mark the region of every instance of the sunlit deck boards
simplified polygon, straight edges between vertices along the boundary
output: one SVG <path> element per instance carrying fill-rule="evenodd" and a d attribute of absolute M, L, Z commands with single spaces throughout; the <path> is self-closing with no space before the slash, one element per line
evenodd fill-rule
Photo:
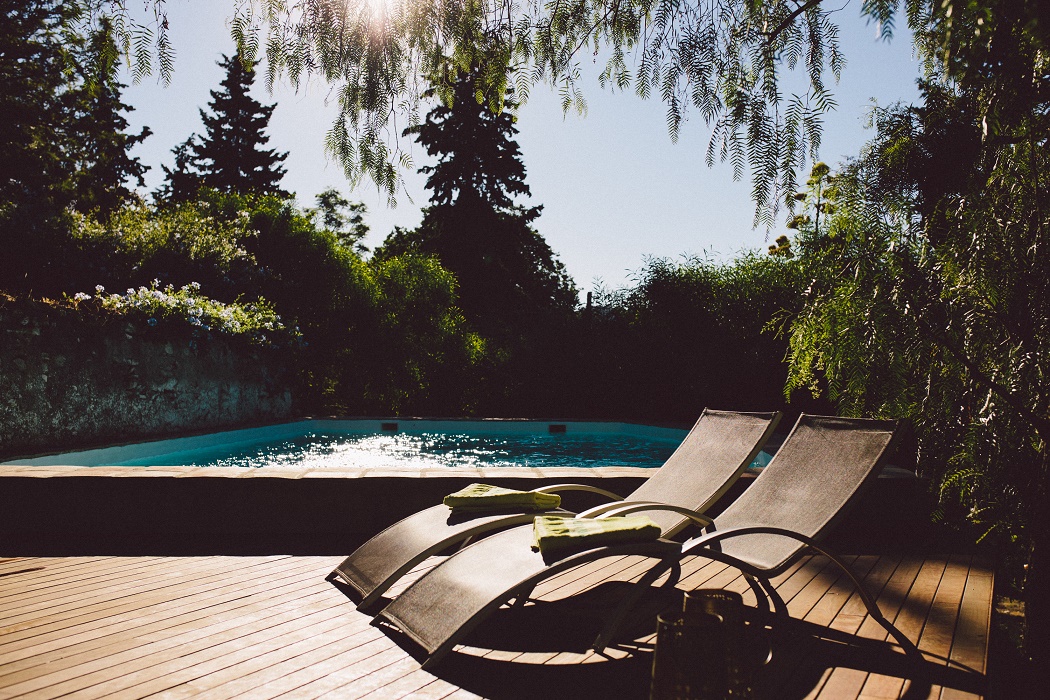
<path fill-rule="evenodd" d="M 589 633 L 561 617 L 537 633 L 520 636 L 497 620 L 430 675 L 324 579 L 339 556 L 28 558 L 0 560 L 0 698 L 280 697 L 415 698 L 647 697 L 652 637 L 643 636 L 610 652 L 611 659 L 576 650 Z M 878 595 L 881 608 L 927 655 L 919 678 L 866 612 L 848 583 L 821 557 L 806 558 L 777 581 L 794 619 L 789 642 L 781 644 L 777 697 L 846 698 L 898 698 L 910 688 L 909 697 L 951 698 L 980 697 L 986 663 L 993 582 L 990 567 L 971 556 L 869 556 L 847 558 Z M 643 569 L 639 560 L 624 559 L 565 573 L 536 591 L 540 600 L 554 600 L 605 581 L 626 580 Z M 724 587 L 746 593 L 747 585 L 721 564 L 687 561 L 679 588 Z"/>

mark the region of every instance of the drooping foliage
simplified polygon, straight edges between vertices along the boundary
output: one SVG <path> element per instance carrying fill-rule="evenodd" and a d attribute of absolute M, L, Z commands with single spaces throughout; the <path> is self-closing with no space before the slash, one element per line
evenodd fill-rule
<path fill-rule="evenodd" d="M 666 103 L 668 130 L 674 139 L 689 109 L 695 109 L 712 128 L 707 160 L 730 160 L 738 177 L 749 168 L 763 221 L 769 223 L 780 192 L 794 188 L 794 171 L 819 144 L 822 116 L 835 105 L 825 82 L 837 77 L 844 61 L 837 48 L 837 29 L 821 2 L 750 2 L 746 0 L 583 0 L 567 3 L 507 3 L 502 0 L 372 3 L 362 0 L 334 3 L 255 2 L 242 0 L 233 21 L 233 33 L 246 52 L 260 46 L 269 60 L 271 80 L 285 72 L 295 84 L 316 73 L 338 88 L 341 110 L 327 143 L 352 178 L 365 174 L 393 192 L 399 180 L 394 164 L 406 157 L 387 131 L 393 117 L 414 119 L 427 83 L 424 78 L 443 68 L 449 56 L 459 71 L 485 66 L 478 78 L 479 94 L 494 112 L 501 109 L 507 84 L 512 81 L 523 98 L 535 83 L 545 82 L 559 89 L 565 109 L 582 109 L 585 101 L 579 88 L 581 53 L 605 51 L 607 59 L 599 81 L 618 89 L 633 88 L 641 97 L 657 96 Z M 804 70 L 810 87 L 803 95 L 784 95 L 779 73 L 782 66 Z M 451 81 L 440 88 L 447 104 L 454 88 Z M 640 58 L 636 65 L 629 64 L 632 53 Z"/>
<path fill-rule="evenodd" d="M 915 422 L 920 469 L 932 477 L 941 497 L 941 514 L 954 523 L 973 522 L 976 537 L 991 537 L 1007 546 L 1003 551 L 1028 566 L 1011 570 L 1026 594 L 1029 653 L 1035 658 L 1050 648 L 1049 566 L 1050 522 L 1047 439 L 1050 434 L 1050 397 L 1045 379 L 1050 368 L 1050 263 L 1045 251 L 1050 215 L 1046 202 L 1050 178 L 1046 156 L 1050 133 L 1050 73 L 1046 70 L 1047 25 L 1035 2 L 1006 0 L 988 3 L 953 3 L 948 13 L 934 12 L 916 39 L 935 59 L 938 73 L 922 85 L 922 104 L 875 113 L 876 136 L 861 157 L 847 164 L 841 173 L 814 172 L 806 200 L 807 214 L 797 220 L 799 257 L 813 279 L 805 310 L 791 330 L 792 364 L 788 390 L 824 382 L 842 412 L 902 416 Z"/>
<path fill-rule="evenodd" d="M 135 135 L 125 133 L 129 123 L 124 114 L 133 111 L 133 107 L 122 102 L 121 93 L 126 86 L 119 81 L 119 58 L 112 23 L 104 18 L 91 33 L 79 59 L 83 76 L 77 90 L 79 98 L 72 126 L 76 133 L 76 171 L 72 185 L 76 210 L 83 212 L 94 211 L 105 217 L 137 196 L 128 186 L 129 179 L 141 187 L 145 185 L 143 174 L 149 169 L 128 152 L 152 133 L 148 126 Z"/>

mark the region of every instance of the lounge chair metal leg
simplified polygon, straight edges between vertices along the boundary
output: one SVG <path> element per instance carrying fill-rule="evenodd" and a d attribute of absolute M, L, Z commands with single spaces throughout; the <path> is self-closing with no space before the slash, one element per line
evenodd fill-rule
<path fill-rule="evenodd" d="M 866 608 L 869 615 L 895 639 L 909 656 L 914 656 L 921 660 L 922 656 L 916 645 L 884 616 L 871 594 L 845 562 L 835 555 L 818 547 L 814 547 L 828 558 L 840 568 L 852 582 Z"/>
<path fill-rule="evenodd" d="M 759 583 L 772 603 L 775 614 L 779 617 L 790 617 L 789 611 L 783 599 L 772 584 L 768 579 L 760 579 Z"/>
<path fill-rule="evenodd" d="M 600 653 L 609 645 L 627 615 L 628 611 L 632 609 L 637 601 L 665 571 L 678 565 L 677 559 L 673 560 L 665 560 L 657 564 L 638 581 L 612 614 L 593 644 L 591 648 Z"/>
<path fill-rule="evenodd" d="M 748 574 L 744 574 L 744 577 L 756 598 L 756 606 L 763 621 L 768 620 L 773 613 L 773 607 L 770 598 L 756 578 Z"/>

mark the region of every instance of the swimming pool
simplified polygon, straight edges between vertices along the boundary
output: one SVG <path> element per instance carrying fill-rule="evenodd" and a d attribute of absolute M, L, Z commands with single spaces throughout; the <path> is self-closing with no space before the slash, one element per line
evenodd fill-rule
<path fill-rule="evenodd" d="M 686 436 L 686 430 L 619 422 L 563 422 L 520 420 L 467 420 L 377 419 L 347 420 L 315 419 L 263 427 L 59 454 L 9 463 L 26 465 L 115 466 L 205 466 L 267 467 L 280 466 L 314 469 L 484 467 L 518 466 L 541 467 L 660 466 Z M 768 460 L 768 456 L 760 455 L 756 467 Z"/>

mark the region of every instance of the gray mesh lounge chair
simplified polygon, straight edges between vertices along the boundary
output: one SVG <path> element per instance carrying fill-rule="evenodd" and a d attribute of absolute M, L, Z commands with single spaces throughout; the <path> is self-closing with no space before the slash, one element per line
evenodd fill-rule
<path fill-rule="evenodd" d="M 596 493 L 614 501 L 591 509 L 584 514 L 594 517 L 611 507 L 635 501 L 658 501 L 702 513 L 725 493 L 753 460 L 774 429 L 780 417 L 780 413 L 745 413 L 705 410 L 679 447 L 653 475 L 624 501 L 616 494 L 590 486 L 571 484 L 551 485 L 536 490 L 547 493 L 576 490 Z M 346 583 L 360 596 L 359 609 L 367 610 L 377 602 L 388 588 L 416 565 L 430 556 L 478 535 L 531 522 L 536 512 L 498 513 L 465 518 L 452 518 L 448 506 L 438 505 L 414 514 L 390 526 L 363 544 L 328 575 L 328 580 L 338 579 Z M 676 532 L 689 522 L 687 518 L 664 513 L 660 524 L 670 532 Z"/>
<path fill-rule="evenodd" d="M 828 553 L 817 544 L 876 476 L 891 446 L 896 426 L 895 422 L 802 415 L 772 461 L 744 493 L 712 521 L 671 506 L 648 503 L 625 504 L 600 515 L 605 518 L 637 511 L 648 511 L 665 528 L 668 515 L 683 515 L 704 525 L 707 532 L 682 544 L 663 539 L 641 545 L 628 545 L 591 549 L 551 562 L 531 550 L 531 527 L 517 527 L 494 535 L 461 550 L 410 586 L 375 618 L 373 625 L 385 621 L 397 627 L 429 655 L 423 667 L 433 666 L 467 634 L 507 600 L 521 604 L 540 581 L 562 571 L 604 557 L 629 554 L 654 557 L 658 560 L 609 617 L 594 646 L 600 652 L 609 642 L 627 611 L 660 576 L 671 570 L 666 586 L 677 583 L 682 557 L 692 555 L 712 558 L 740 569 L 768 612 L 770 599 L 777 614 L 786 614 L 786 606 L 768 580 L 788 568 L 807 546 Z M 911 643 L 885 620 L 871 597 L 841 560 L 829 554 L 856 584 L 871 615 L 907 648 Z"/>

